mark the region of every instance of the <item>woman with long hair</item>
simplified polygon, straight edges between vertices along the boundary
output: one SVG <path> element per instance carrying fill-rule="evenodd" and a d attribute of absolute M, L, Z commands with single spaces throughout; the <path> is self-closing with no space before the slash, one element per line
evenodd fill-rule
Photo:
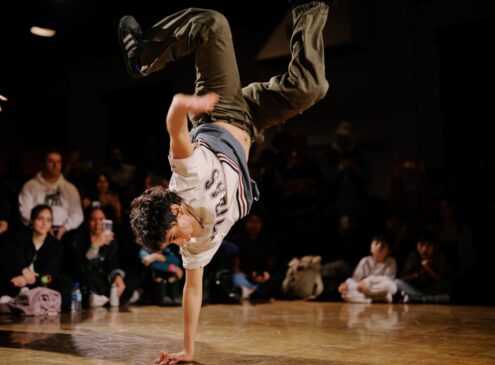
<path fill-rule="evenodd" d="M 1 283 L 0 288 L 1 294 L 8 295 L 13 297 L 19 293 L 22 288 L 32 288 L 40 286 L 45 286 L 56 290 L 59 280 L 59 276 L 62 264 L 63 246 L 57 239 L 50 234 L 50 229 L 52 228 L 53 216 L 52 210 L 50 206 L 42 204 L 34 207 L 31 212 L 30 226 L 26 229 L 20 231 L 9 240 L 3 250 L 2 259 L 0 279 Z"/>

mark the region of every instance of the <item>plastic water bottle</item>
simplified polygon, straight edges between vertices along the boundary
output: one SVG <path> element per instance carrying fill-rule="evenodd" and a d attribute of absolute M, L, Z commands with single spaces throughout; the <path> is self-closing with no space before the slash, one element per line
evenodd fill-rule
<path fill-rule="evenodd" d="M 119 298 L 118 293 L 117 286 L 114 282 L 111 287 L 110 294 L 110 306 L 113 307 L 118 307 L 119 305 Z"/>
<path fill-rule="evenodd" d="M 74 286 L 72 291 L 71 302 L 71 312 L 73 313 L 77 313 L 81 311 L 82 309 L 82 294 L 80 288 L 80 283 L 75 281 Z"/>

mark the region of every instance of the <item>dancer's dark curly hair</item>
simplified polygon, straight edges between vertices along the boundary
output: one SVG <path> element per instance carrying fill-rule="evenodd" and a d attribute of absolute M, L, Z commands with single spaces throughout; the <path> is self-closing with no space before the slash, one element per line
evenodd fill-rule
<path fill-rule="evenodd" d="M 131 204 L 130 221 L 137 243 L 142 245 L 152 252 L 161 251 L 163 241 L 165 240 L 166 232 L 177 220 L 177 216 L 171 211 L 171 205 L 176 204 L 180 205 L 183 201 L 178 195 L 160 186 L 156 186 L 146 190 L 142 195 L 133 200 Z"/>

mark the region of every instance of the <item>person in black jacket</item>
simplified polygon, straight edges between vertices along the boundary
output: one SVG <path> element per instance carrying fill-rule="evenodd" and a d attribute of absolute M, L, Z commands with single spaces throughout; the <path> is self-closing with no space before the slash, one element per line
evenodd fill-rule
<path fill-rule="evenodd" d="M 105 230 L 103 222 L 107 218 L 101 207 L 97 206 L 91 206 L 86 215 L 86 224 L 84 224 L 76 231 L 71 234 L 66 242 L 66 258 L 64 262 L 67 266 L 67 270 L 73 282 L 79 282 L 83 290 L 83 302 L 89 301 L 89 307 L 97 307 L 105 305 L 109 300 L 110 291 L 112 284 L 116 285 L 119 298 L 123 293 L 125 288 L 124 278 L 125 274 L 120 268 L 119 262 L 118 243 L 114 236 L 113 232 Z"/>
<path fill-rule="evenodd" d="M 56 290 L 59 288 L 60 280 L 60 271 L 62 262 L 63 250 L 62 244 L 49 233 L 52 226 L 53 215 L 51 207 L 43 204 L 33 207 L 31 214 L 31 220 L 29 228 L 23 229 L 13 236 L 6 244 L 0 257 L 0 294 L 13 297 L 17 295 L 22 288 L 32 288 L 40 286 L 44 286 Z"/>

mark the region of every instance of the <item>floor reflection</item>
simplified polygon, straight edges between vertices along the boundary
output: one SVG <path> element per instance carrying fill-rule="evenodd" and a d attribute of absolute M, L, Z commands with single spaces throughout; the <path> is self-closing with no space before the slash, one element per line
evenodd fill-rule
<path fill-rule="evenodd" d="M 484 365 L 495 362 L 492 343 L 495 337 L 495 312 L 490 308 L 478 308 L 443 306 L 296 302 L 296 301 L 254 306 L 206 306 L 203 310 L 196 350 L 198 365 L 262 365 L 294 365 L 409 364 L 423 363 L 429 365 L 442 363 Z M 179 350 L 182 344 L 182 324 L 180 309 L 147 306 L 127 308 L 98 308 L 73 315 L 65 314 L 52 317 L 34 317 L 0 316 L 0 364 L 18 365 L 35 360 L 37 365 L 53 365 L 75 363 L 83 365 L 148 364 L 164 349 Z"/>
<path fill-rule="evenodd" d="M 377 304 L 365 303 L 361 304 L 355 303 L 345 303 L 341 308 L 339 315 L 340 320 L 346 323 L 347 328 L 360 328 L 368 330 L 372 332 L 392 331 L 401 329 L 402 326 L 400 320 L 401 315 L 408 310 L 402 306 L 396 306 L 384 304 Z"/>

